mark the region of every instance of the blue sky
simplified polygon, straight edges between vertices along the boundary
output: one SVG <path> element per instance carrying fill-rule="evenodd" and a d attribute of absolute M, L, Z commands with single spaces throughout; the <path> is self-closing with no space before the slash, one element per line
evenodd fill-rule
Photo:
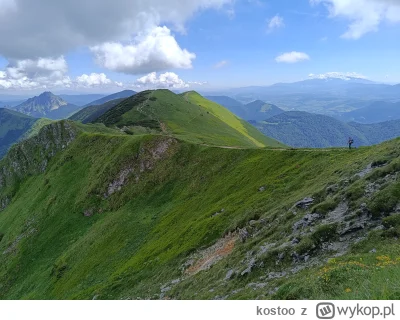
<path fill-rule="evenodd" d="M 21 28 L 16 36 L 37 37 L 37 48 L 33 40 L 30 48 L 18 44 L 0 45 L 0 83 L 0 91 L 37 90 L 57 84 L 57 90 L 114 91 L 116 87 L 137 88 L 170 86 L 175 88 L 188 87 L 208 89 L 256 85 L 268 85 L 279 82 L 290 82 L 308 79 L 310 74 L 321 75 L 334 72 L 340 75 L 350 73 L 379 82 L 400 83 L 400 40 L 400 16 L 400 4 L 392 0 L 230 0 L 192 1 L 183 9 L 177 0 L 165 0 L 177 14 L 171 14 L 156 0 L 150 0 L 157 13 L 157 18 L 147 16 L 142 25 L 133 23 L 137 9 L 146 12 L 146 8 L 132 7 L 132 16 L 125 16 L 115 10 L 116 19 L 123 20 L 124 26 L 132 23 L 127 33 L 122 29 L 110 31 L 110 35 L 103 36 L 109 29 L 99 30 L 96 36 L 96 24 L 77 26 L 73 14 L 61 18 L 68 22 L 57 27 L 70 32 L 63 37 L 62 31 L 48 37 L 38 36 L 43 29 Z M 10 14 L 22 15 L 28 4 L 27 0 L 0 0 L 7 3 L 15 1 L 15 8 L 9 9 Z M 103 1 L 105 11 L 108 6 L 118 1 Z M 85 40 L 72 42 L 71 37 Z M 146 55 L 146 62 L 139 60 Z M 51 45 L 59 41 L 58 47 Z M 151 47 L 154 42 L 158 48 Z M 138 49 L 142 42 L 146 44 Z M 121 0 L 121 5 L 128 5 Z M 25 52 L 33 52 L 31 56 Z"/>

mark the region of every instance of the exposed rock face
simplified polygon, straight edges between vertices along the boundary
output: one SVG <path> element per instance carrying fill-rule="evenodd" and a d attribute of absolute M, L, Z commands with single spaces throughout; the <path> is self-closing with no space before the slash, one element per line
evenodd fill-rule
<path fill-rule="evenodd" d="M 116 178 L 108 184 L 108 188 L 106 193 L 104 195 L 104 199 L 119 191 L 126 185 L 131 175 L 135 176 L 136 181 L 138 181 L 142 173 L 149 170 L 152 170 L 156 162 L 161 160 L 167 155 L 169 148 L 178 142 L 174 139 L 170 138 L 157 140 L 154 145 L 151 145 L 142 147 L 135 159 L 127 166 L 121 170 Z"/>
<path fill-rule="evenodd" d="M 11 149 L 5 158 L 0 161 L 0 196 L 4 188 L 29 175 L 42 173 L 46 170 L 49 161 L 59 152 L 67 147 L 77 137 L 78 131 L 71 121 L 60 121 L 49 125 L 42 128 L 37 136 L 35 136 L 18 144 Z M 0 197 L 0 210 L 5 208 L 11 200 L 9 197 Z"/>

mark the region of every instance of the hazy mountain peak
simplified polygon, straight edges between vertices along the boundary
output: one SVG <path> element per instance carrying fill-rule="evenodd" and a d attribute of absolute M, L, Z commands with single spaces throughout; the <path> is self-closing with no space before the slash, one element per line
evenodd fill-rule
<path fill-rule="evenodd" d="M 24 102 L 16 107 L 15 108 L 17 111 L 31 116 L 40 117 L 52 117 L 52 114 L 58 113 L 56 114 L 58 115 L 52 118 L 63 118 L 64 109 L 67 114 L 73 111 L 76 111 L 76 106 L 70 104 L 60 97 L 53 94 L 52 92 L 46 91 L 39 95 L 29 99 Z"/>

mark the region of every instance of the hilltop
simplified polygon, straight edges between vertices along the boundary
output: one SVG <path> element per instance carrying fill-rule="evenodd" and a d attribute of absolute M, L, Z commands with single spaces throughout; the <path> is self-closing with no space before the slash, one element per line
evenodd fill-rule
<path fill-rule="evenodd" d="M 128 128 L 128 132 L 135 133 L 149 132 L 170 135 L 195 143 L 234 147 L 285 147 L 280 143 L 267 137 L 249 124 L 218 104 L 208 100 L 195 92 L 189 92 L 178 95 L 168 90 L 158 90 L 154 91 L 144 91 L 125 100 L 106 112 L 94 122 L 102 123 L 109 127 Z"/>

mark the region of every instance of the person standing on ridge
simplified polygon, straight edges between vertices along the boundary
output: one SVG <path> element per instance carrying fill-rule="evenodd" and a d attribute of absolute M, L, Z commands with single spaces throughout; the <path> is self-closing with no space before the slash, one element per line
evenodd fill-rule
<path fill-rule="evenodd" d="M 354 141 L 350 136 L 348 141 L 349 149 L 352 149 L 352 145 L 354 142 Z"/>

